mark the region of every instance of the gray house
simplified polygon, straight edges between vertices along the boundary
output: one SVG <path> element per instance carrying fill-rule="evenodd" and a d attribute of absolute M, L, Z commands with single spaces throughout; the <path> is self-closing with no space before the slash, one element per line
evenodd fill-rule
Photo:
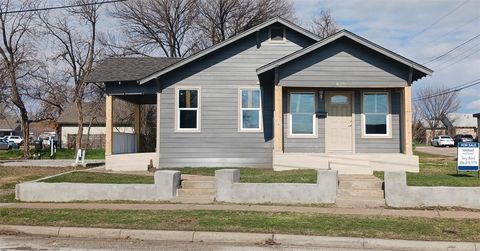
<path fill-rule="evenodd" d="M 411 112 L 411 86 L 414 81 L 431 74 L 431 70 L 348 31 L 343 30 L 327 38 L 323 39 L 294 24 L 280 18 L 275 18 L 196 54 L 183 59 L 149 58 L 117 58 L 107 59 L 100 63 L 90 77 L 89 82 L 105 83 L 107 92 L 106 119 L 107 123 L 106 148 L 106 169 L 119 170 L 145 170 L 151 161 L 157 168 L 176 167 L 244 167 L 286 169 L 307 168 L 336 169 L 343 173 L 370 173 L 374 170 L 399 170 L 418 171 L 418 158 L 412 155 Z M 112 136 L 113 98 L 122 99 L 138 105 L 153 104 L 157 106 L 156 148 L 150 153 L 112 154 L 112 148 L 116 143 Z"/>

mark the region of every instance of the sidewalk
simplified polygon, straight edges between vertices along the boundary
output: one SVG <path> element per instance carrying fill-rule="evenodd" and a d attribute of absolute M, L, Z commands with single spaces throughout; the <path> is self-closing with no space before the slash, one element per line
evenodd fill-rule
<path fill-rule="evenodd" d="M 63 227 L 33 226 L 7 225 L 0 225 L 0 232 L 7 233 L 21 233 L 29 235 L 38 235 L 58 237 L 81 238 L 93 238 L 105 240 L 110 239 L 123 239 L 147 241 L 169 241 L 195 243 L 219 243 L 267 245 L 273 245 L 277 247 L 287 246 L 327 248 L 337 248 L 340 250 L 348 249 L 365 250 L 427 250 L 438 251 L 442 250 L 457 251 L 476 251 L 480 247 L 480 243 L 468 242 L 419 241 L 364 238 L 336 237 L 281 234 L 275 233 L 247 233 L 225 232 L 185 231 L 145 230 L 117 229 L 93 228 Z"/>
<path fill-rule="evenodd" d="M 437 218 L 468 219 L 480 219 L 480 211 L 474 211 L 420 210 L 405 209 L 367 208 L 347 208 L 325 207 L 303 206 L 269 205 L 222 204 L 153 204 L 149 204 L 137 203 L 133 204 L 107 203 L 6 203 L 0 204 L 0 208 L 15 208 L 38 209 L 93 209 L 116 210 L 156 210 L 160 211 L 164 210 L 187 211 L 202 210 L 241 211 L 276 212 L 311 213 L 321 214 L 342 215 L 377 216 L 410 217 Z"/>

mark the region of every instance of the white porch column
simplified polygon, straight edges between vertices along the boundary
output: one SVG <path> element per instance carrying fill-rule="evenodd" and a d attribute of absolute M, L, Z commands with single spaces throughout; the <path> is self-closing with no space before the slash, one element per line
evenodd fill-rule
<path fill-rule="evenodd" d="M 274 152 L 283 152 L 283 97 L 283 93 L 282 86 L 276 85 L 274 87 Z"/>
<path fill-rule="evenodd" d="M 160 126 L 160 122 L 161 94 L 159 91 L 157 94 L 157 102 L 156 121 L 156 160 L 157 162 L 153 165 L 158 169 L 160 169 Z"/>
<path fill-rule="evenodd" d="M 412 142 L 412 99 L 411 86 L 406 86 L 403 90 L 403 101 L 402 103 L 403 107 L 402 112 L 403 110 L 403 124 L 402 126 L 404 127 L 403 134 L 403 152 L 408 155 L 413 155 Z"/>
<path fill-rule="evenodd" d="M 113 103 L 114 97 L 110 95 L 106 95 L 106 117 L 105 124 L 106 122 L 105 132 L 106 136 L 105 137 L 105 144 L 106 142 L 105 149 L 105 155 L 107 156 L 112 155 L 113 145 Z"/>

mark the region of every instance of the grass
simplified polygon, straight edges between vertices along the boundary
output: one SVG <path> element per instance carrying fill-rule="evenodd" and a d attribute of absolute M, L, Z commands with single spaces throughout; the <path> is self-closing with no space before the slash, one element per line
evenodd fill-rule
<path fill-rule="evenodd" d="M 42 181 L 42 182 L 53 183 L 67 182 L 72 183 L 100 183 L 123 184 L 154 184 L 154 177 L 152 176 L 135 175 L 125 174 L 100 173 L 96 172 L 73 172 L 62 175 L 53 177 Z"/>
<path fill-rule="evenodd" d="M 325 215 L 321 214 L 230 211 L 159 211 L 137 210 L 90 210 L 68 209 L 6 209 L 0 209 L 0 224 L 31 225 L 65 226 L 140 229 L 215 231 L 256 232 L 316 235 L 398 239 L 427 240 L 472 241 L 480 241 L 480 220 L 476 219 L 438 219 L 418 218 L 351 216 Z"/>
<path fill-rule="evenodd" d="M 240 181 L 248 183 L 316 183 L 317 178 L 316 170 L 302 170 L 280 171 L 275 171 L 272 169 L 241 168 L 235 168 L 240 170 Z M 192 168 L 186 167 L 184 168 L 175 168 L 169 170 L 177 170 L 184 174 L 203 175 L 210 176 L 214 176 L 215 171 L 223 168 Z"/>
<path fill-rule="evenodd" d="M 0 160 L 10 160 L 23 159 L 23 150 L 0 150 Z M 56 155 L 56 159 L 75 159 L 75 153 L 73 149 L 68 149 L 58 148 Z M 105 151 L 102 149 L 88 149 L 86 153 L 86 159 L 105 159 Z M 31 153 L 40 153 L 42 159 L 50 159 L 50 149 L 43 149 L 41 150 L 31 150 Z"/>
<path fill-rule="evenodd" d="M 407 184 L 411 186 L 442 186 L 465 187 L 473 187 L 480 186 L 480 180 L 477 172 L 460 172 L 458 175 L 456 170 L 457 162 L 453 157 L 448 157 L 444 156 L 414 151 L 415 155 L 419 156 L 420 162 L 420 173 L 411 173 L 407 172 Z M 382 179 L 383 179 L 383 172 L 375 172 L 374 175 Z"/>

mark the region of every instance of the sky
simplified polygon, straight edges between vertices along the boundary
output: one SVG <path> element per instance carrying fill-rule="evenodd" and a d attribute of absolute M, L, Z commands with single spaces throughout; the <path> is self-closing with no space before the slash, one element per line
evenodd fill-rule
<path fill-rule="evenodd" d="M 414 61 L 422 64 L 443 54 L 464 42 L 480 34 L 480 0 L 293 0 L 297 17 L 303 24 L 307 24 L 310 19 L 322 9 L 329 9 L 333 17 L 342 29 L 346 29 Z M 413 96 L 421 86 L 429 85 L 451 87 L 475 80 L 480 78 L 480 36 L 441 59 L 425 65 L 435 72 L 431 75 L 413 83 Z M 467 113 L 480 113 L 480 84 L 460 92 L 461 107 L 458 112 Z"/>

